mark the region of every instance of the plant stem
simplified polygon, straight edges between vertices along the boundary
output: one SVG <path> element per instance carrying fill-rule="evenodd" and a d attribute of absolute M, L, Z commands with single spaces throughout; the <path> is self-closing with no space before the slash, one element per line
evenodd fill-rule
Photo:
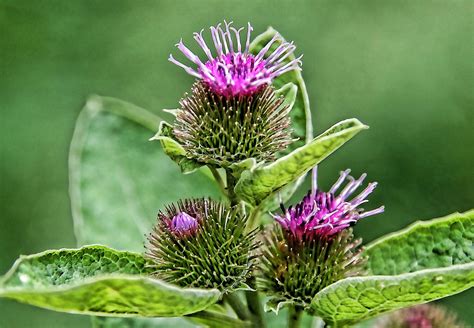
<path fill-rule="evenodd" d="M 237 205 L 239 202 L 237 195 L 236 195 L 234 190 L 236 182 L 235 178 L 232 174 L 231 170 L 227 169 L 226 170 L 227 190 L 227 195 L 230 201 L 231 205 L 232 206 Z"/>
<path fill-rule="evenodd" d="M 291 307 L 290 305 L 288 316 L 288 328 L 298 328 L 299 326 L 302 312 L 300 308 L 296 306 L 292 305 Z"/>
<path fill-rule="evenodd" d="M 220 174 L 215 167 L 208 166 L 212 174 L 218 185 L 221 192 L 227 197 L 228 195 L 224 182 Z"/>
<path fill-rule="evenodd" d="M 238 318 L 245 321 L 250 319 L 251 315 L 248 309 L 247 308 L 236 293 L 232 294 L 228 294 L 224 295 L 224 299 L 232 308 L 236 314 Z"/>
<path fill-rule="evenodd" d="M 208 324 L 212 323 L 212 327 L 226 327 L 230 328 L 251 327 L 251 323 L 247 321 L 243 321 L 230 317 L 226 315 L 214 312 L 208 311 L 202 311 L 185 316 L 190 320 L 194 322 Z"/>
<path fill-rule="evenodd" d="M 259 219 L 261 214 L 259 207 L 257 205 L 257 207 L 253 209 L 253 210 L 250 214 L 246 227 L 246 231 L 251 231 L 257 227 L 259 223 Z"/>
<path fill-rule="evenodd" d="M 266 325 L 263 319 L 263 311 L 260 300 L 258 291 L 246 291 L 245 294 L 249 311 L 252 315 L 252 318 L 255 326 L 265 328 Z M 255 288 L 255 277 L 252 277 L 249 284 L 252 288 Z"/>

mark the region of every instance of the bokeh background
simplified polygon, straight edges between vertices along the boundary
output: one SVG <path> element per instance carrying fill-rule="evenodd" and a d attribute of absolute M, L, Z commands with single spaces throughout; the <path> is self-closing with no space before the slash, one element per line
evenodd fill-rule
<path fill-rule="evenodd" d="M 131 1 L 114 0 L 46 1 L 0 0 L 0 143 L 0 274 L 5 273 L 19 255 L 38 252 L 45 249 L 75 246 L 68 194 L 67 155 L 75 120 L 88 95 L 94 93 L 120 98 L 155 112 L 176 106 L 177 100 L 189 87 L 192 79 L 166 59 L 179 37 L 191 44 L 193 32 L 225 19 L 233 20 L 239 25 L 251 21 L 257 35 L 270 24 L 298 45 L 298 53 L 304 53 L 304 75 L 309 92 L 316 132 L 320 132 L 338 120 L 355 116 L 372 127 L 324 162 L 320 170 L 322 185 L 329 186 L 340 170 L 350 166 L 355 174 L 366 172 L 381 185 L 370 201 L 374 204 L 385 203 L 387 213 L 362 221 L 356 231 L 368 241 L 403 227 L 417 219 L 427 219 L 474 207 L 474 100 L 474 1 L 468 0 L 262 1 Z M 89 319 L 84 316 L 61 314 L 0 300 L 0 327 L 89 327 Z M 472 304 L 474 292 L 469 291 L 442 301 L 468 322 L 474 323 Z"/>

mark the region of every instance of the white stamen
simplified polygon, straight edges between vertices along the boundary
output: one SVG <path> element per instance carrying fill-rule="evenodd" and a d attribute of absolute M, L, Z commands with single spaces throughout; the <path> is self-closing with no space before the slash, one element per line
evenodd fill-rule
<path fill-rule="evenodd" d="M 211 33 L 211 34 L 213 41 L 214 42 L 218 57 L 222 56 L 223 52 L 222 45 L 220 41 L 219 34 L 216 28 L 214 27 L 210 27 Z"/>
<path fill-rule="evenodd" d="M 259 53 L 258 53 L 256 57 L 255 57 L 257 62 L 261 60 L 264 56 L 275 41 L 280 38 L 280 36 L 277 32 L 273 37 L 267 44 L 264 48 L 263 47 Z"/>
<path fill-rule="evenodd" d="M 346 178 L 349 174 L 351 170 L 349 169 L 346 170 L 340 173 L 340 176 L 336 182 L 331 188 L 329 191 L 329 193 L 333 193 L 334 194 Z"/>
<path fill-rule="evenodd" d="M 177 45 L 178 49 L 190 60 L 201 68 L 205 67 L 205 66 L 201 61 L 199 57 L 194 54 L 191 50 L 186 47 L 182 41 L 181 39 L 180 41 Z"/>
<path fill-rule="evenodd" d="M 317 184 L 318 168 L 316 165 L 312 170 L 312 194 L 315 195 L 317 190 Z"/>
<path fill-rule="evenodd" d="M 253 29 L 250 23 L 248 21 L 248 28 L 247 35 L 246 46 L 245 53 L 248 53 L 249 51 L 250 39 L 251 33 L 253 30 Z"/>
<path fill-rule="evenodd" d="M 178 66 L 182 67 L 187 73 L 200 79 L 203 77 L 197 72 L 191 68 L 174 59 L 172 55 L 170 55 L 168 60 L 173 63 L 177 65 Z"/>
<path fill-rule="evenodd" d="M 365 212 L 361 214 L 360 214 L 359 218 L 363 218 L 374 215 L 379 214 L 383 212 L 384 212 L 384 206 L 382 206 L 378 208 L 370 211 Z"/>
<path fill-rule="evenodd" d="M 357 203 L 361 203 L 359 202 L 363 200 L 371 193 L 372 193 L 375 188 L 376 188 L 377 184 L 376 182 L 372 182 L 374 183 L 369 183 L 367 187 L 356 197 L 349 202 L 353 204 Z"/>
<path fill-rule="evenodd" d="M 284 43 L 279 46 L 267 59 L 267 63 L 271 63 L 279 58 L 280 55 L 286 52 L 287 53 L 284 58 L 289 55 L 294 51 L 296 47 L 293 45 L 293 41 L 292 43 Z"/>
<path fill-rule="evenodd" d="M 200 32 L 201 33 L 194 33 L 194 38 L 196 41 L 201 47 L 209 59 L 209 60 L 213 60 L 212 54 L 204 39 L 202 35 L 203 31 L 202 29 Z"/>
<path fill-rule="evenodd" d="M 239 54 L 241 51 L 241 42 L 240 33 L 244 28 L 242 27 L 239 29 L 238 30 L 233 27 L 231 28 L 234 32 L 236 37 L 237 43 L 237 47 Z"/>
<path fill-rule="evenodd" d="M 219 32 L 222 39 L 223 40 L 221 40 L 224 47 L 224 53 L 227 54 L 229 53 L 229 50 L 228 45 L 226 39 L 226 34 L 220 26 L 220 24 L 218 24 L 217 29 Z"/>
<path fill-rule="evenodd" d="M 224 19 L 224 22 L 226 26 L 226 32 L 229 42 L 229 46 L 231 53 L 234 53 L 233 44 L 231 34 L 229 28 L 233 22 L 227 23 Z"/>

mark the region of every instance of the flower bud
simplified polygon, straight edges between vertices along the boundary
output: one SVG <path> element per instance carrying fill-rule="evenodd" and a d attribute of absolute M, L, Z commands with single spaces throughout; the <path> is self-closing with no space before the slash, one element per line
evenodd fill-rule
<path fill-rule="evenodd" d="M 165 281 L 184 287 L 213 288 L 226 292 L 245 286 L 245 282 L 249 276 L 254 266 L 255 258 L 254 250 L 257 246 L 255 239 L 256 232 L 244 233 L 246 218 L 240 214 L 236 208 L 232 208 L 225 204 L 206 199 L 187 199 L 167 207 L 166 211 L 159 213 L 157 223 L 148 237 L 146 257 L 150 259 L 156 276 Z"/>

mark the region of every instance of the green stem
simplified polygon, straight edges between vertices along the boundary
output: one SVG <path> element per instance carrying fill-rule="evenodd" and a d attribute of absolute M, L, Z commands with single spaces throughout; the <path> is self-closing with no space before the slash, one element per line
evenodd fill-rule
<path fill-rule="evenodd" d="M 236 314 L 238 318 L 245 321 L 250 319 L 251 315 L 248 309 L 247 308 L 236 293 L 232 294 L 228 294 L 224 295 L 224 301 L 228 303 L 232 308 Z"/>
<path fill-rule="evenodd" d="M 226 170 L 227 190 L 227 195 L 230 201 L 231 205 L 232 206 L 237 205 L 239 202 L 237 195 L 236 195 L 234 190 L 236 182 L 235 178 L 232 174 L 231 170 L 227 169 Z"/>
<path fill-rule="evenodd" d="M 194 322 L 201 324 L 203 323 L 207 325 L 212 323 L 212 327 L 221 327 L 234 328 L 247 327 L 251 327 L 251 323 L 247 321 L 244 321 L 233 318 L 226 315 L 221 314 L 214 312 L 206 311 L 203 311 L 184 316 Z"/>
<path fill-rule="evenodd" d="M 246 291 L 245 294 L 249 310 L 252 315 L 252 318 L 255 326 L 265 328 L 266 324 L 263 318 L 263 311 L 258 291 Z M 248 284 L 253 288 L 255 288 L 255 279 L 253 276 Z"/>
<path fill-rule="evenodd" d="M 258 227 L 260 217 L 261 213 L 259 207 L 257 207 L 253 209 L 253 210 L 250 214 L 249 218 L 247 222 L 246 231 L 251 231 Z"/>
<path fill-rule="evenodd" d="M 288 328 L 298 328 L 300 323 L 301 317 L 302 312 L 301 309 L 293 305 L 294 306 L 290 306 L 288 316 Z"/>
<path fill-rule="evenodd" d="M 215 167 L 208 166 L 212 174 L 218 185 L 221 192 L 227 197 L 228 195 L 224 182 L 220 174 Z"/>

